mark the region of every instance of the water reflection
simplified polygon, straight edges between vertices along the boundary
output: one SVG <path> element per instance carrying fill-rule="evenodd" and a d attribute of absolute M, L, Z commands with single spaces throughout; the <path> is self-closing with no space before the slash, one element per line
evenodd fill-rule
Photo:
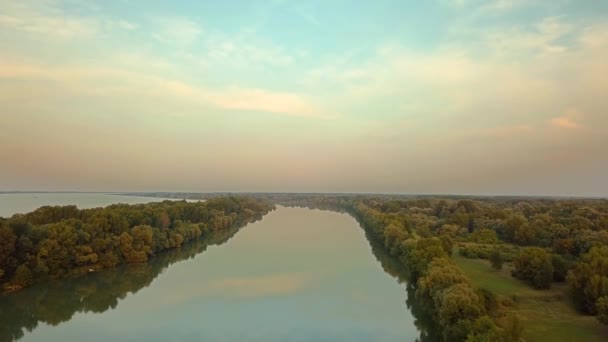
<path fill-rule="evenodd" d="M 40 322 L 55 326 L 68 321 L 77 313 L 100 313 L 116 308 L 120 301 L 127 297 L 128 293 L 135 293 L 149 286 L 166 268 L 175 263 L 193 258 L 206 250 L 208 246 L 224 244 L 234 236 L 240 228 L 234 228 L 222 232 L 218 232 L 174 250 L 159 254 L 146 263 L 125 265 L 76 278 L 60 280 L 38 285 L 13 294 L 0 296 L 0 341 L 6 341 L 17 340 L 23 337 L 25 332 L 32 332 Z"/>
<path fill-rule="evenodd" d="M 372 249 L 372 253 L 381 265 L 385 272 L 395 278 L 401 283 L 406 283 L 406 299 L 405 304 L 414 317 L 414 323 L 421 335 L 417 338 L 417 342 L 432 342 L 441 341 L 441 331 L 429 312 L 415 297 L 415 289 L 413 285 L 407 282 L 409 278 L 408 271 L 399 260 L 387 253 L 381 242 L 376 239 L 365 229 L 365 235 Z"/>
<path fill-rule="evenodd" d="M 260 222 L 250 226 L 238 235 L 227 248 L 212 249 L 204 257 L 172 266 L 171 270 L 159 277 L 170 265 L 189 259 L 206 250 L 208 245 L 224 243 L 235 234 L 236 229 L 157 256 L 145 264 L 129 265 L 77 278 L 39 285 L 9 296 L 0 297 L 0 341 L 19 339 L 25 335 L 24 340 L 140 340 L 153 341 L 176 340 L 335 341 L 397 341 L 404 340 L 435 341 L 433 333 L 438 331 L 417 304 L 413 289 L 405 285 L 408 274 L 399 262 L 385 253 L 383 247 L 368 235 L 366 243 L 363 232 L 351 217 L 316 210 L 279 208 Z M 51 329 L 45 329 L 45 325 L 58 325 L 69 320 L 73 321 Z M 369 257 L 369 245 L 376 260 Z M 148 287 L 135 296 L 128 296 Z"/>

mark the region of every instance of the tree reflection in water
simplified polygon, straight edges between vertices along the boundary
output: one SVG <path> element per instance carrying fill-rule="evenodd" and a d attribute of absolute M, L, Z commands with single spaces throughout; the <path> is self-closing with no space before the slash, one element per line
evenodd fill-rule
<path fill-rule="evenodd" d="M 129 293 L 135 293 L 149 286 L 166 268 L 175 263 L 193 258 L 206 250 L 208 246 L 225 244 L 241 228 L 237 227 L 211 234 L 199 240 L 185 245 L 180 248 L 161 253 L 144 263 L 122 265 L 116 268 L 104 270 L 84 276 L 52 281 L 36 285 L 13 294 L 0 295 L 0 341 L 6 341 L 17 340 L 23 337 L 25 332 L 32 332 L 40 322 L 55 326 L 68 321 L 77 313 L 101 313 L 111 309 L 115 309 L 121 300 L 125 299 Z"/>
<path fill-rule="evenodd" d="M 371 246 L 372 252 L 386 273 L 397 279 L 401 283 L 405 283 L 407 296 L 405 301 L 406 307 L 412 314 L 414 318 L 414 323 L 420 332 L 420 337 L 416 340 L 419 342 L 432 342 L 441 341 L 441 331 L 439 327 L 432 318 L 429 312 L 415 297 L 415 287 L 411 284 L 407 282 L 409 278 L 408 271 L 399 260 L 389 255 L 384 248 L 381 243 L 376 240 L 368 231 L 364 229 L 366 237 Z"/>
<path fill-rule="evenodd" d="M 171 251 L 159 254 L 145 263 L 123 265 L 113 269 L 104 270 L 81 277 L 59 280 L 37 285 L 13 294 L 0 296 L 0 341 L 18 340 L 23 337 L 25 332 L 32 332 L 40 322 L 51 325 L 58 325 L 69 320 L 77 313 L 101 313 L 117 307 L 119 303 L 131 293 L 135 293 L 149 286 L 166 268 L 175 263 L 193 258 L 206 250 L 208 246 L 224 244 L 233 237 L 240 228 L 234 228 L 226 231 L 219 232 Z M 415 319 L 415 324 L 420 332 L 419 342 L 434 342 L 440 340 L 441 332 L 423 306 L 416 300 L 414 287 L 407 282 L 408 276 L 407 270 L 401 262 L 387 253 L 381 244 L 366 231 L 366 238 L 370 244 L 372 253 L 381 265 L 385 272 L 406 285 L 406 294 L 405 307 L 411 311 Z"/>

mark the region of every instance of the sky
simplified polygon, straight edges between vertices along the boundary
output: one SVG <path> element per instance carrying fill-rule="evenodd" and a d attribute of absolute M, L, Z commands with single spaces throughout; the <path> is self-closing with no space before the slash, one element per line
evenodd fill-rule
<path fill-rule="evenodd" d="M 200 1 L 118 0 L 96 1 L 57 0 L 19 1 L 0 0 L 0 190 L 341 192 L 512 195 L 608 196 L 608 0 L 512 0 L 346 1 L 338 0 Z"/>

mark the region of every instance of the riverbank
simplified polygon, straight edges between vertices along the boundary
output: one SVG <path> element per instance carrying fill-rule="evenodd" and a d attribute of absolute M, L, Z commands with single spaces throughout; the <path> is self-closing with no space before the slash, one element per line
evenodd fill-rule
<path fill-rule="evenodd" d="M 124 204 L 115 204 L 103 208 L 79 209 L 74 205 L 64 206 L 44 206 L 30 213 L 14 215 L 9 219 L 0 218 L 0 282 L 3 292 L 11 293 L 40 282 L 88 273 L 122 264 L 145 262 L 151 257 L 163 251 L 180 247 L 183 243 L 196 240 L 209 234 L 241 226 L 259 219 L 274 209 L 274 205 L 262 200 L 242 197 L 225 197 L 204 202 L 168 201 L 132 205 Z"/>

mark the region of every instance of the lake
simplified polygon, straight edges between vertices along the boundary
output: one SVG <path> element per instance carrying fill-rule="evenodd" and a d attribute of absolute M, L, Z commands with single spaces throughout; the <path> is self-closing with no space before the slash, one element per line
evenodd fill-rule
<path fill-rule="evenodd" d="M 114 341 L 236 341 L 414 341 L 420 334 L 414 324 L 414 319 L 406 304 L 406 285 L 387 273 L 390 266 L 377 253 L 373 253 L 364 231 L 350 215 L 333 212 L 280 206 L 261 220 L 241 228 L 158 255 L 145 264 L 127 265 L 77 278 L 36 285 L 17 293 L 0 298 L 0 336 L 21 337 L 20 341 L 63 341 L 67 340 Z M 74 193 L 70 199 L 61 194 L 59 204 L 76 204 L 80 207 L 106 205 L 108 201 L 139 203 L 158 199 Z M 33 208 L 12 203 L 12 212 L 29 211 Z M 8 200 L 2 195 L 0 204 L 4 205 Z"/>
<path fill-rule="evenodd" d="M 0 217 L 9 217 L 14 214 L 30 212 L 42 206 L 49 205 L 77 205 L 80 209 L 87 208 L 104 207 L 109 205 L 118 203 L 137 204 L 167 200 L 167 198 L 141 197 L 137 196 L 126 196 L 115 194 L 93 193 L 0 193 Z"/>

